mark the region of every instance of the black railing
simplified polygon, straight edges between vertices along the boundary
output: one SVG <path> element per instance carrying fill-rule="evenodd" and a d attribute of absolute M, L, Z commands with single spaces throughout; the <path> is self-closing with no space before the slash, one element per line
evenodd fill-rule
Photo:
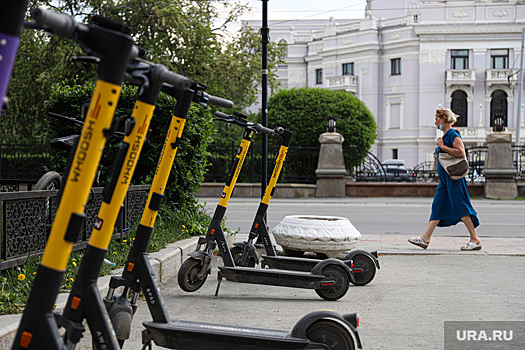
<path fill-rule="evenodd" d="M 57 207 L 57 189 L 52 191 L 29 191 L 0 193 L 0 270 L 23 264 L 29 257 L 33 258 L 43 253 L 46 242 Z M 147 200 L 150 185 L 130 186 L 125 200 L 123 209 L 119 217 L 113 237 L 117 239 L 125 236 L 128 228 L 132 227 L 140 217 Z M 90 237 L 102 199 L 103 188 L 94 188 L 91 197 L 86 206 L 86 219 L 82 233 L 77 242 L 74 243 L 74 250 L 83 249 Z"/>
<path fill-rule="evenodd" d="M 487 154 L 488 150 L 488 146 L 481 146 L 477 147 L 470 147 L 465 149 L 467 159 L 469 163 L 469 172 L 466 178 L 467 182 L 475 183 L 484 182 L 485 180 L 483 173 L 484 168 Z"/>
<path fill-rule="evenodd" d="M 512 147 L 513 159 L 514 165 L 517 171 L 516 177 L 515 177 L 517 181 L 525 181 L 525 146 L 519 146 L 513 145 Z"/>
<path fill-rule="evenodd" d="M 412 171 L 416 176 L 416 182 L 438 182 L 437 166 L 435 161 L 427 161 L 418 164 L 414 167 Z"/>
<path fill-rule="evenodd" d="M 316 171 L 319 152 L 319 147 L 297 147 L 291 146 L 288 151 L 285 165 L 282 170 L 279 183 L 304 183 L 308 184 L 316 182 L 315 169 Z M 209 160 L 211 164 L 208 168 L 205 178 L 205 182 L 224 182 L 228 175 L 238 146 L 237 142 L 233 141 L 230 145 L 212 145 L 207 148 L 210 153 Z M 257 145 L 252 145 L 249 150 L 244 163 L 238 182 L 248 182 L 252 183 L 261 181 L 261 146 Z M 268 158 L 269 170 L 272 169 L 279 147 L 277 146 L 268 146 Z"/>

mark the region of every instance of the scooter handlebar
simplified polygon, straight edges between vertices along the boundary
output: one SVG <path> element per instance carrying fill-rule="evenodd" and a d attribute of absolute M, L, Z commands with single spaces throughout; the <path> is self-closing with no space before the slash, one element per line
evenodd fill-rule
<path fill-rule="evenodd" d="M 219 111 L 216 111 L 215 114 L 218 118 L 226 119 L 230 118 L 230 115 L 227 114 Z"/>
<path fill-rule="evenodd" d="M 268 135 L 273 135 L 275 134 L 275 130 L 265 127 L 259 124 L 255 124 L 254 127 L 254 128 L 257 132 L 261 132 Z"/>
<path fill-rule="evenodd" d="M 164 82 L 170 84 L 176 89 L 184 91 L 188 89 L 192 85 L 192 81 L 186 77 L 170 71 L 163 65 L 160 65 L 153 70 L 152 75 L 153 80 L 160 82 Z"/>
<path fill-rule="evenodd" d="M 76 30 L 77 24 L 74 18 L 66 14 L 62 13 L 57 13 L 51 12 L 42 8 L 37 7 L 30 11 L 32 17 L 37 24 L 43 25 L 47 27 L 56 35 L 66 38 L 71 38 Z"/>
<path fill-rule="evenodd" d="M 205 93 L 204 92 L 205 98 L 206 96 L 208 100 L 207 102 L 216 106 L 224 108 L 229 109 L 233 108 L 233 102 L 229 100 L 215 96 Z"/>

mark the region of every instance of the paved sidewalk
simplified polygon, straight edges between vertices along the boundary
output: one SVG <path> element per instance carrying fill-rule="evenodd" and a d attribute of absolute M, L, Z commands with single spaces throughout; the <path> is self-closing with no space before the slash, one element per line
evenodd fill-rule
<path fill-rule="evenodd" d="M 379 234 L 375 235 L 367 235 L 362 237 L 355 249 L 361 249 L 369 251 L 378 251 L 380 255 L 446 255 L 450 254 L 457 255 L 491 255 L 514 256 L 525 256 L 525 238 L 513 237 L 485 237 L 482 241 L 482 249 L 477 251 L 464 251 L 460 250 L 461 246 L 467 243 L 469 237 L 461 237 L 439 236 L 433 237 L 431 243 L 427 249 L 423 249 L 413 245 L 407 241 L 410 236 L 406 235 L 400 235 Z M 247 240 L 247 234 L 236 234 L 236 241 L 243 241 Z M 282 250 L 281 246 L 276 246 L 277 250 Z M 271 234 L 272 242 L 276 242 Z"/>
<path fill-rule="evenodd" d="M 371 251 L 376 250 L 382 255 L 404 254 L 411 255 L 434 255 L 443 254 L 466 255 L 495 255 L 518 256 L 525 256 L 525 238 L 487 237 L 483 238 L 482 243 L 482 249 L 478 251 L 461 251 L 460 247 L 468 242 L 468 237 L 445 237 L 439 236 L 433 237 L 431 243 L 427 249 L 420 248 L 409 243 L 407 240 L 410 236 L 398 235 L 371 235 L 362 238 L 357 248 Z"/>

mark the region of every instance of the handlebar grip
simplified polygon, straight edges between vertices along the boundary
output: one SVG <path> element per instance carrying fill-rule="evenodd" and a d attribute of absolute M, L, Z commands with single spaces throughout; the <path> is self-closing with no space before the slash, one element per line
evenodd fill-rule
<path fill-rule="evenodd" d="M 32 17 L 36 23 L 47 26 L 55 35 L 66 38 L 71 38 L 73 35 L 77 26 L 75 19 L 67 14 L 51 12 L 42 8 L 35 8 L 30 11 Z"/>
<path fill-rule="evenodd" d="M 230 115 L 227 114 L 219 111 L 217 111 L 215 112 L 215 116 L 216 116 L 220 118 L 227 119 L 225 118 L 230 118 Z"/>
<path fill-rule="evenodd" d="M 222 98 L 218 97 L 205 93 L 205 94 L 208 99 L 208 103 L 212 104 L 216 106 L 224 108 L 229 109 L 233 108 L 233 102 L 229 100 Z"/>
<path fill-rule="evenodd" d="M 153 80 L 160 82 L 164 82 L 172 85 L 176 89 L 184 91 L 190 88 L 192 81 L 188 78 L 184 76 L 169 71 L 164 65 L 160 65 L 153 70 L 152 75 Z"/>
<path fill-rule="evenodd" d="M 254 127 L 257 132 L 262 132 L 262 133 L 270 135 L 274 135 L 275 134 L 275 130 L 267 128 L 259 124 L 255 124 Z"/>

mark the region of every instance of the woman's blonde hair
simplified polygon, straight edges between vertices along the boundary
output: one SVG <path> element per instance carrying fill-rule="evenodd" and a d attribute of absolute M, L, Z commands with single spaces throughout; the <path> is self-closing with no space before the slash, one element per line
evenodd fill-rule
<path fill-rule="evenodd" d="M 444 118 L 446 122 L 453 124 L 455 123 L 460 116 L 454 113 L 448 108 L 438 108 L 436 111 L 436 116 L 441 117 L 439 118 Z"/>

